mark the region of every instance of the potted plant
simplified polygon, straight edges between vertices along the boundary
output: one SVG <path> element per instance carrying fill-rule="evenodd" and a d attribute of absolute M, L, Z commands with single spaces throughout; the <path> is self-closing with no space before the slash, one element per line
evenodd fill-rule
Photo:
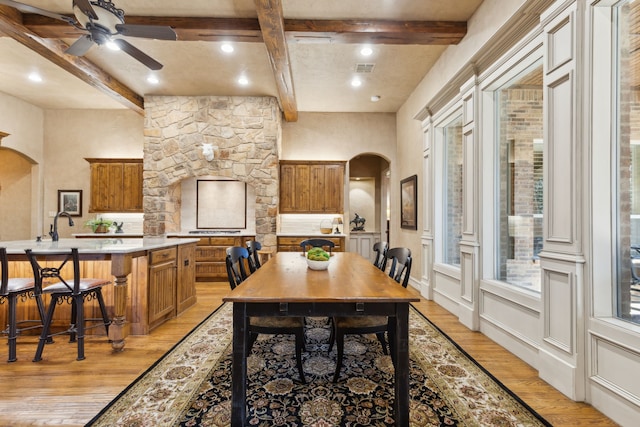
<path fill-rule="evenodd" d="M 84 225 L 91 228 L 93 233 L 108 233 L 109 229 L 113 225 L 113 221 L 111 220 L 100 218 L 96 218 L 86 222 Z"/>

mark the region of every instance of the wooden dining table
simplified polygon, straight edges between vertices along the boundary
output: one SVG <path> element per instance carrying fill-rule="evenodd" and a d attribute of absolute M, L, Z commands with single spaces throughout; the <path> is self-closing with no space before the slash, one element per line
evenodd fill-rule
<path fill-rule="evenodd" d="M 409 426 L 409 352 L 408 327 L 409 303 L 419 301 L 418 297 L 403 287 L 359 254 L 350 252 L 341 252 L 332 254 L 328 269 L 320 271 L 309 269 L 302 252 L 279 252 L 241 284 L 222 299 L 226 302 L 233 302 L 233 357 L 232 380 L 232 427 L 244 426 L 247 421 L 246 393 L 247 389 L 247 361 L 245 355 L 247 350 L 249 317 L 258 316 L 381 316 L 390 316 L 394 342 L 392 348 L 395 363 L 394 394 L 393 414 L 396 426 Z"/>

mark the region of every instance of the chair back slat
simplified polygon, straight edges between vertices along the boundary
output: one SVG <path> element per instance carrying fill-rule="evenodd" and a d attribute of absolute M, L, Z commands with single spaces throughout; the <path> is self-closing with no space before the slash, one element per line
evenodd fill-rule
<path fill-rule="evenodd" d="M 257 269 L 261 267 L 260 257 L 258 252 L 262 247 L 261 243 L 257 241 L 247 241 L 246 244 L 249 255 L 248 261 L 249 269 L 253 274 Z"/>
<path fill-rule="evenodd" d="M 249 259 L 249 253 L 247 249 L 243 247 L 236 246 L 234 247 L 230 247 L 226 249 L 226 255 L 225 262 L 229 283 L 232 290 L 241 283 L 248 277 L 244 265 Z"/>
<path fill-rule="evenodd" d="M 389 276 L 393 278 L 396 282 L 401 283 L 403 287 L 407 287 L 410 276 L 412 261 L 411 253 L 410 249 L 398 247 L 387 250 L 386 261 L 391 260 L 391 266 L 389 272 Z"/>
<path fill-rule="evenodd" d="M 0 247 L 0 262 L 1 274 L 0 295 L 8 295 L 8 259 L 6 249 L 5 247 Z"/>
<path fill-rule="evenodd" d="M 81 293 L 80 286 L 81 279 L 80 274 L 80 265 L 78 248 L 71 248 L 71 250 L 55 252 L 38 252 L 27 248 L 25 252 L 33 270 L 34 277 L 35 293 L 41 295 L 43 285 L 46 279 L 54 279 L 64 284 L 74 296 Z M 63 271 L 69 261 L 71 261 L 72 270 L 73 280 L 65 279 Z M 50 262 L 52 261 L 58 262 L 57 266 L 45 265 L 45 262 Z"/>
<path fill-rule="evenodd" d="M 373 249 L 376 253 L 375 258 L 373 263 L 379 270 L 385 271 L 386 267 L 386 260 L 387 260 L 386 256 L 388 249 L 388 243 L 385 241 L 381 241 L 374 244 Z"/>

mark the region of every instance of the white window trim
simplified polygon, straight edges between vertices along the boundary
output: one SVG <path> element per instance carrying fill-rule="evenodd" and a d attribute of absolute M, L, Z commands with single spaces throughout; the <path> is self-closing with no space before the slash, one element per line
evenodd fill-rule
<path fill-rule="evenodd" d="M 433 144 L 432 149 L 434 173 L 434 206 L 444 206 L 446 199 L 444 192 L 444 162 L 445 158 L 444 143 L 444 128 L 459 117 L 463 117 L 463 107 L 461 98 L 457 98 L 453 100 L 434 117 L 433 122 Z M 445 239 L 444 227 L 445 221 L 443 208 L 434 209 L 434 228 L 433 232 L 434 244 L 434 269 L 452 277 L 460 278 L 461 267 L 456 265 L 449 264 L 444 262 L 444 237 Z"/>
<path fill-rule="evenodd" d="M 495 99 L 495 92 L 525 70 L 543 59 L 543 39 L 541 34 L 511 52 L 511 56 L 501 63 L 500 67 L 490 70 L 481 76 L 481 106 L 482 116 L 480 142 L 481 149 L 482 167 L 483 171 L 496 171 L 499 147 L 496 143 L 496 127 L 497 123 Z M 483 176 L 481 191 L 483 203 L 482 208 L 482 228 L 481 244 L 483 252 L 481 275 L 481 282 L 486 285 L 494 286 L 498 283 L 528 298 L 534 297 L 540 299 L 541 293 L 497 279 L 498 241 L 499 237 L 496 232 L 499 228 L 499 194 L 498 181 L 492 172 L 489 177 Z"/>

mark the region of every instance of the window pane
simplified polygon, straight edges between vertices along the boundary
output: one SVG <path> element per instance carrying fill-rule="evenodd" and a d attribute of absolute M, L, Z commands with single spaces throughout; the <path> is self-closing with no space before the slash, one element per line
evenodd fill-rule
<path fill-rule="evenodd" d="M 462 172 L 463 168 L 462 137 L 462 117 L 460 116 L 444 127 L 445 161 L 445 175 L 444 190 L 445 198 L 444 227 L 445 231 L 444 242 L 444 263 L 459 266 L 460 264 L 460 253 L 459 246 L 461 238 L 462 228 L 462 201 L 463 197 L 462 190 L 463 179 Z"/>
<path fill-rule="evenodd" d="M 499 208 L 497 277 L 507 283 L 540 291 L 541 273 L 538 254 L 542 248 L 543 236 L 542 220 L 543 216 L 543 107 L 542 63 L 539 61 L 502 87 L 496 92 L 499 144 Z"/>
<path fill-rule="evenodd" d="M 617 256 L 618 280 L 616 300 L 618 317 L 640 323 L 640 279 L 637 275 L 640 271 L 640 90 L 640 73 L 638 69 L 640 58 L 638 51 L 640 47 L 640 18 L 640 3 L 627 3 L 616 8 L 617 26 L 618 31 L 616 53 L 618 106 L 617 111 L 618 134 L 617 155 L 617 198 L 614 202 L 616 207 L 618 244 Z"/>

